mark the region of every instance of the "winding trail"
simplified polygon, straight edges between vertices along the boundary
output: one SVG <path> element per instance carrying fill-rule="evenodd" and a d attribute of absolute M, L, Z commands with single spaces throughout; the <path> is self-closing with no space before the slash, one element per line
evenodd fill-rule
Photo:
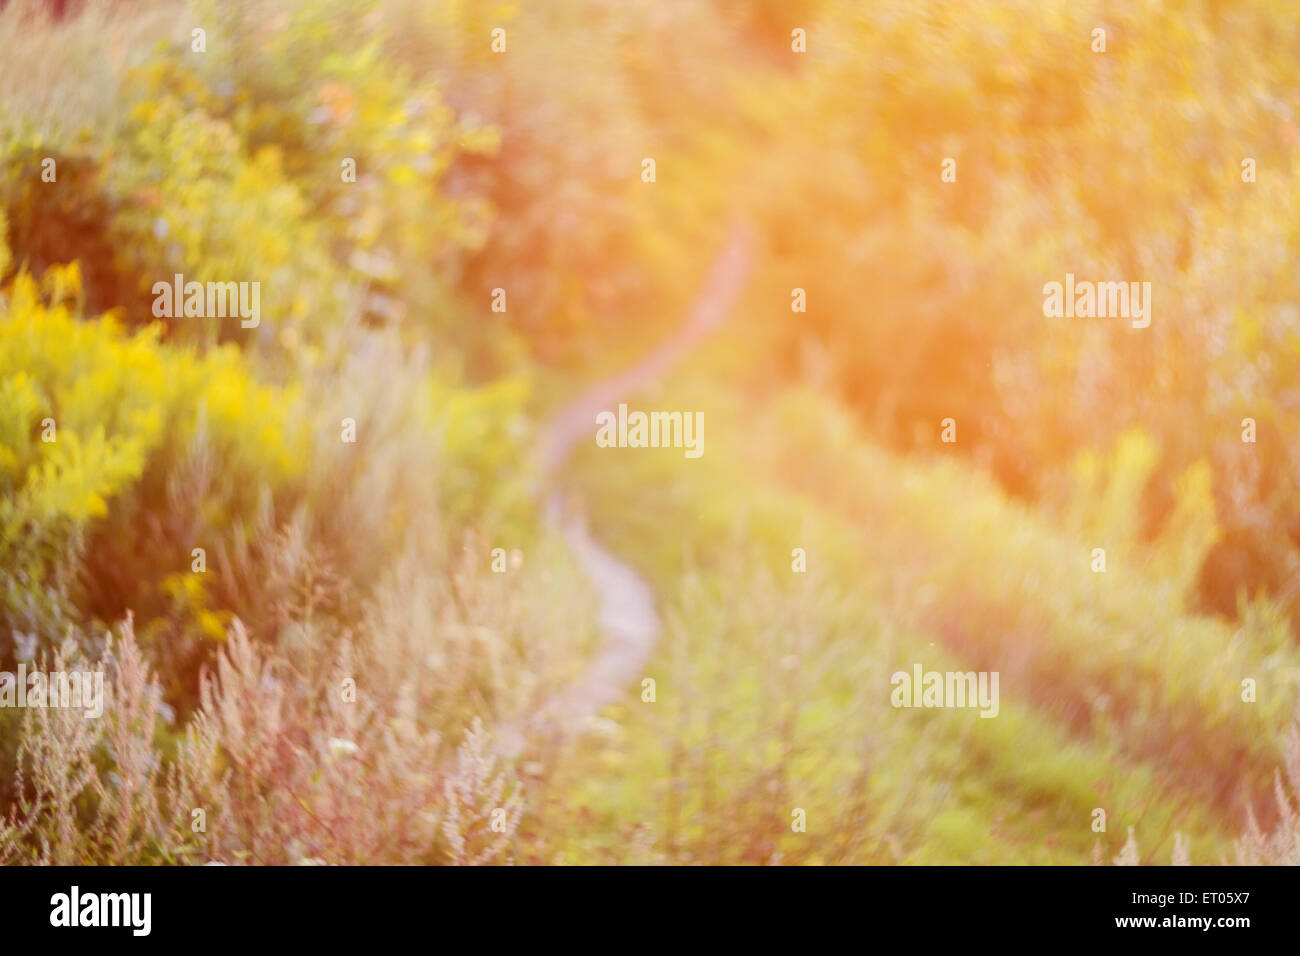
<path fill-rule="evenodd" d="M 566 490 L 558 476 L 578 442 L 595 438 L 595 416 L 601 411 L 610 410 L 671 368 L 694 349 L 703 338 L 722 325 L 739 296 L 751 266 L 753 238 L 747 226 L 737 225 L 697 294 L 681 330 L 626 372 L 601 382 L 564 406 L 544 429 L 541 442 L 541 482 L 546 524 L 558 531 L 596 592 L 599 605 L 598 622 L 603 641 L 579 678 L 550 697 L 537 712 L 514 720 L 499 733 L 502 748 L 508 756 L 518 756 L 531 734 L 541 731 L 564 741 L 580 734 L 588 720 L 621 696 L 628 685 L 641 678 L 661 631 L 652 588 L 634 568 L 620 560 L 591 537 L 584 514 L 565 510 Z"/>

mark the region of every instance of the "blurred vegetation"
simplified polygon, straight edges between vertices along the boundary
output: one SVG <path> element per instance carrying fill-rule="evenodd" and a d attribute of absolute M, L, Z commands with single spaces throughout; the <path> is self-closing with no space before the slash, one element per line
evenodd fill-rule
<path fill-rule="evenodd" d="M 74 846 L 39 847 L 57 806 L 76 806 L 91 860 L 409 862 L 1078 862 L 1119 853 L 1132 825 L 1145 860 L 1166 860 L 1180 831 L 1195 862 L 1226 860 L 1249 823 L 1259 846 L 1279 815 L 1270 790 L 1300 676 L 1300 295 L 1300 11 L 1280 0 L 976 0 L 970 3 L 737 0 L 500 3 L 469 0 L 91 1 L 53 19 L 31 0 L 0 9 L 0 669 L 30 656 L 99 659 L 114 628 L 144 655 L 122 689 L 158 714 L 130 732 L 185 777 L 168 799 L 204 792 L 236 823 L 204 843 L 176 836 L 161 804 L 32 776 L 61 733 L 0 713 L 0 834 L 22 859 L 77 860 Z M 476 814 L 507 791 L 480 738 L 578 674 L 597 641 L 593 595 L 539 513 L 533 445 L 552 411 L 675 332 L 712 258 L 737 220 L 759 236 L 754 276 L 730 326 L 644 401 L 706 412 L 708 453 L 583 451 L 565 474 L 600 539 L 651 579 L 667 627 L 650 668 L 661 688 L 654 707 L 629 694 L 578 746 L 501 773 L 530 790 L 503 843 L 485 837 Z M 1002 672 L 1000 718 L 888 707 L 888 674 L 922 660 L 927 668 Z M 1064 275 L 1152 283 L 1152 324 L 1042 317 L 1042 285 Z M 189 281 L 261 281 L 261 325 L 154 316 L 151 287 L 180 272 Z M 350 724 L 312 695 L 358 658 L 369 685 L 390 694 Z M 409 846 L 346 817 L 361 792 L 370 823 L 423 821 Z M 107 781 L 122 769 L 107 742 L 63 741 Z M 238 687 L 246 686 L 257 746 L 239 750 Z M 338 755 L 353 739 L 377 757 L 367 777 Z M 131 840 L 94 829 L 117 813 L 140 821 Z M 523 566 L 493 574 L 493 548 L 521 552 Z M 294 799 L 271 799 L 266 774 L 279 775 Z M 808 810 L 809 833 L 790 832 L 792 806 Z M 1106 835 L 1087 826 L 1096 806 L 1112 815 Z M 809 553 L 808 575 L 790 573 L 793 547 Z M 1108 573 L 1089 571 L 1092 548 L 1106 547 Z M 957 444 L 937 440 L 946 417 L 958 421 Z M 1259 702 L 1240 702 L 1244 677 L 1259 682 Z M 793 288 L 807 290 L 807 313 L 790 311 Z M 643 157 L 657 160 L 656 183 L 640 181 Z M 807 53 L 791 53 L 792 29 L 806 30 Z"/>

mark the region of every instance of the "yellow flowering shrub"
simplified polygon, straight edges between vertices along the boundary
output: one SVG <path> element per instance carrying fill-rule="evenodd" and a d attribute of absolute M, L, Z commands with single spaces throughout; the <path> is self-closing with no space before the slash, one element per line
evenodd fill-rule
<path fill-rule="evenodd" d="M 39 281 L 20 273 L 0 306 L 0 577 L 0 623 L 53 635 L 68 594 L 92 588 L 91 610 L 122 612 L 172 569 L 188 570 L 190 549 L 254 509 L 261 486 L 281 487 L 292 481 L 302 457 L 301 442 L 286 429 L 286 416 L 296 393 L 256 383 L 246 372 L 244 360 L 232 346 L 205 353 L 162 345 L 158 325 L 129 333 L 113 315 L 81 320 L 73 304 L 81 290 L 76 265 L 53 270 Z M 198 453 L 210 464 L 201 471 L 179 467 Z M 167 496 L 170 513 L 165 523 L 149 515 Z M 174 535 L 175 561 L 155 549 Z M 94 566 L 87 584 L 79 573 L 83 562 Z M 178 478 L 184 486 L 168 494 L 165 484 Z M 50 600 L 33 604 L 31 594 L 44 591 Z"/>
<path fill-rule="evenodd" d="M 113 155 L 115 189 L 129 199 L 116 220 L 119 252 L 148 287 L 158 281 L 170 283 L 178 272 L 189 282 L 258 282 L 263 331 L 280 335 L 338 313 L 337 286 L 322 227 L 308 215 L 308 204 L 298 188 L 284 177 L 282 150 L 267 145 L 248 155 L 236 132 L 224 121 L 187 108 L 182 99 L 166 94 L 158 99 L 139 102 L 133 107 L 119 154 Z M 184 318 L 172 322 L 172 333 L 207 343 L 260 334 L 242 330 L 237 316 Z"/>
<path fill-rule="evenodd" d="M 453 289 L 463 258 L 485 242 L 491 209 L 479 196 L 449 187 L 451 172 L 459 157 L 492 155 L 498 147 L 496 131 L 455 114 L 441 88 L 391 59 L 374 33 L 373 12 L 350 2 L 284 3 L 278 16 L 251 32 L 241 26 L 260 12 L 238 2 L 213 11 L 209 53 L 197 58 L 178 46 L 132 75 L 132 150 L 147 158 L 135 186 L 149 195 L 153 175 L 176 188 L 158 187 L 169 224 L 187 208 L 195 218 L 183 232 L 212 244 L 213 236 L 237 236 L 251 266 L 238 279 L 272 270 L 286 301 L 263 300 L 267 314 L 293 327 L 309 316 L 319 324 L 339 315 L 318 283 L 327 273 L 363 288 L 362 308 L 371 319 L 440 322 L 451 312 Z M 211 252 L 177 235 L 188 263 L 207 265 Z M 136 222 L 131 232 L 148 237 L 149 222 Z M 261 242 L 273 244 L 268 257 L 256 248 Z M 326 273 L 326 247 L 335 272 Z"/>

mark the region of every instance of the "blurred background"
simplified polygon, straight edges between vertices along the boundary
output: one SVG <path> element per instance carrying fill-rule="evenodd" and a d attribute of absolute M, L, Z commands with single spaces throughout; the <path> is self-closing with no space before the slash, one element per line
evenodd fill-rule
<path fill-rule="evenodd" d="M 1300 666 L 1300 294 L 1300 9 L 1285 0 L 653 0 L 224 0 L 213 2 L 6 2 L 0 15 L 0 670 L 30 660 L 103 661 L 118 697 L 97 727 L 0 708 L 0 859 L 11 862 L 1034 863 L 1298 862 L 1294 806 L 1300 798 L 1300 740 L 1292 724 Z M 632 684 L 570 739 L 540 732 L 509 760 L 492 749 L 494 730 L 536 710 L 600 654 L 602 594 L 543 513 L 536 489 L 555 484 L 595 538 L 651 588 L 662 626 L 645 671 L 658 685 L 653 704 Z M 637 408 L 704 412 L 705 455 L 580 444 L 556 476 L 542 473 L 536 449 L 567 404 L 677 338 L 739 224 L 749 238 L 747 278 L 724 323 L 622 400 Z M 1001 713 L 891 708 L 889 674 L 915 666 L 1000 672 Z M 1078 279 L 1151 283 L 1151 322 L 1043 316 L 1043 284 Z M 156 316 L 152 286 L 185 280 L 261 283 L 261 322 Z"/>

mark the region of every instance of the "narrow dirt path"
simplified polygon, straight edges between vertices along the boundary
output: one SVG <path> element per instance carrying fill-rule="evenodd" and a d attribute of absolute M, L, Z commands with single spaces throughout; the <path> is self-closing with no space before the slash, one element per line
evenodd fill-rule
<path fill-rule="evenodd" d="M 547 489 L 543 505 L 546 523 L 558 531 L 596 591 L 599 605 L 598 622 L 603 641 L 579 679 L 556 693 L 535 713 L 509 724 L 499 736 L 507 754 L 518 755 L 530 734 L 539 730 L 566 740 L 581 733 L 588 719 L 619 698 L 629 685 L 641 679 L 661 629 L 652 588 L 636 570 L 601 546 L 589 533 L 584 515 L 566 512 L 567 493 L 558 473 L 579 441 L 595 439 L 597 413 L 612 409 L 650 382 L 666 373 L 707 335 L 722 324 L 738 298 L 750 268 L 752 240 L 747 228 L 738 225 L 706 278 L 681 330 L 626 372 L 598 384 L 564 406 L 543 431 L 541 451 L 541 487 Z"/>

